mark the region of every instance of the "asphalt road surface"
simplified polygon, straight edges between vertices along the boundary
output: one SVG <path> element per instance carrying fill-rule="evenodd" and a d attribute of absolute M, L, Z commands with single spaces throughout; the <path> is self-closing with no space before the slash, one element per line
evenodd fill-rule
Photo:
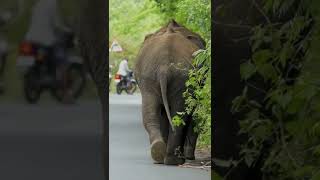
<path fill-rule="evenodd" d="M 100 151 L 101 143 L 100 133 L 101 113 L 99 103 L 93 101 L 91 102 L 82 102 L 78 104 L 70 106 L 65 106 L 54 103 L 43 103 L 40 105 L 14 104 L 6 103 L 7 104 L 0 103 L 0 180 L 103 180 Z"/>
<path fill-rule="evenodd" d="M 109 133 L 110 146 L 109 153 L 109 162 L 110 180 L 155 180 L 177 180 L 181 179 L 186 180 L 210 180 L 210 172 L 205 170 L 197 169 L 184 168 L 173 166 L 166 166 L 153 164 L 150 155 L 149 143 L 147 134 L 142 124 L 141 109 L 141 96 L 111 95 L 109 100 L 110 104 L 109 111 L 110 122 Z"/>
<path fill-rule="evenodd" d="M 0 103 L 0 180 L 103 180 L 101 156 L 100 152 L 101 144 L 101 111 L 98 101 L 87 101 L 69 106 L 61 105 L 54 102 L 42 103 L 39 105 Z M 110 180 L 139 180 L 143 179 L 148 180 L 194 179 L 201 180 L 209 180 L 210 176 L 209 172 L 204 170 L 184 168 L 171 166 L 157 165 L 153 164 L 150 155 L 149 144 L 147 136 L 142 124 L 141 111 L 141 100 L 140 96 L 110 95 L 110 127 L 109 138 L 110 140 L 109 159 Z"/>

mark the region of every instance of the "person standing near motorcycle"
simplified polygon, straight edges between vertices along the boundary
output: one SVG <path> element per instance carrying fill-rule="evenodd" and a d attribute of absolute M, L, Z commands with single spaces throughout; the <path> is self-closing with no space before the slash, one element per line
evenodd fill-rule
<path fill-rule="evenodd" d="M 25 37 L 26 40 L 40 45 L 47 48 L 51 55 L 54 56 L 51 59 L 52 66 L 56 66 L 55 70 L 56 68 L 57 79 L 62 82 L 62 86 L 64 87 L 65 91 L 64 96 L 65 102 L 69 102 L 73 101 L 72 99 L 71 92 L 67 89 L 67 85 L 64 79 L 65 74 L 66 70 L 66 56 L 64 47 L 61 47 L 61 44 L 59 44 L 60 37 L 64 34 L 69 34 L 73 32 L 70 29 L 64 25 L 60 16 L 60 13 L 58 9 L 58 4 L 57 0 L 38 0 L 33 9 L 32 13 L 31 22 L 29 28 Z"/>
<path fill-rule="evenodd" d="M 127 84 L 129 79 L 129 73 L 130 73 L 133 71 L 129 69 L 128 62 L 128 58 L 125 58 L 120 62 L 119 67 L 117 74 L 119 74 L 124 80 L 125 84 Z"/>

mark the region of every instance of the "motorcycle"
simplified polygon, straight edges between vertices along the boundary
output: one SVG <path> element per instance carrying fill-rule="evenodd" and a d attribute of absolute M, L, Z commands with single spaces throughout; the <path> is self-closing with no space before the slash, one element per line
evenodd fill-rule
<path fill-rule="evenodd" d="M 126 79 L 122 76 L 118 74 L 115 75 L 116 90 L 117 94 L 119 94 L 120 95 L 124 89 L 126 92 L 126 93 L 131 95 L 136 91 L 137 87 L 137 83 L 135 79 L 134 78 L 133 72 L 130 72 L 127 79 Z"/>
<path fill-rule="evenodd" d="M 32 42 L 24 41 L 20 45 L 19 50 L 19 54 L 16 65 L 18 70 L 22 76 L 23 80 L 23 87 L 25 99 L 30 103 L 33 104 L 37 103 L 40 98 L 41 93 L 45 90 L 49 90 L 54 98 L 55 97 L 58 101 L 62 102 L 65 94 L 65 87 L 70 91 L 71 96 L 75 99 L 79 98 L 82 94 L 86 83 L 86 72 L 83 65 L 82 58 L 74 54 L 72 51 L 75 45 L 74 38 L 73 34 L 69 33 L 64 35 L 59 44 L 65 49 L 67 53 L 66 57 L 67 63 L 66 67 L 64 71 L 64 76 L 59 78 L 58 68 L 56 64 L 54 64 L 55 61 L 51 52 L 48 48 Z M 66 86 L 62 85 L 65 84 Z"/>

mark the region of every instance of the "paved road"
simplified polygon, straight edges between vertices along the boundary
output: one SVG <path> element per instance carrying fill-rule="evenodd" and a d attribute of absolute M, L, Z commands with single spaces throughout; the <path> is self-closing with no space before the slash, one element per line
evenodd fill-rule
<path fill-rule="evenodd" d="M 92 102 L 82 102 L 76 105 L 68 106 L 64 106 L 54 103 L 41 103 L 41 105 L 36 105 L 0 103 L 0 180 L 103 180 L 100 154 L 101 116 L 100 106 L 98 102 L 90 101 Z M 191 179 L 210 179 L 209 172 L 201 170 L 178 168 L 152 164 L 150 157 L 147 135 L 141 123 L 141 101 L 139 96 L 110 96 L 110 103 L 110 180 L 138 180 L 145 179 L 149 180 L 164 179 L 169 180 L 183 178 L 184 180 Z"/>
<path fill-rule="evenodd" d="M 171 166 L 157 165 L 153 164 L 150 155 L 149 144 L 147 135 L 142 125 L 141 110 L 141 96 L 125 96 L 111 95 L 110 100 L 109 114 L 110 120 L 110 132 L 109 136 L 110 142 L 109 162 L 110 178 L 112 180 L 128 180 L 126 179 L 135 180 L 176 180 L 180 179 L 187 180 L 209 180 L 210 176 L 209 172 L 204 170 L 183 168 Z"/>
<path fill-rule="evenodd" d="M 48 103 L 32 106 L 24 104 L 0 104 L 0 180 L 103 180 L 101 163 L 100 148 L 100 138 L 101 130 L 99 130 L 101 117 L 99 102 L 82 102 L 77 105 L 69 106 L 62 106 L 55 103 Z"/>

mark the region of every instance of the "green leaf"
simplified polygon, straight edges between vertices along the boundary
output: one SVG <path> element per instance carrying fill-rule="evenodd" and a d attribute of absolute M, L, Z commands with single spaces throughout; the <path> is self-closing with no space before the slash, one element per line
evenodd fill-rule
<path fill-rule="evenodd" d="M 256 70 L 255 66 L 251 63 L 249 62 L 247 62 L 240 65 L 240 71 L 241 77 L 245 80 L 249 79 L 256 71 Z"/>
<path fill-rule="evenodd" d="M 274 68 L 271 64 L 263 64 L 259 66 L 258 65 L 258 69 L 257 67 L 259 73 L 263 76 L 264 80 L 276 80 L 278 76 L 277 77 L 277 73 Z"/>
<path fill-rule="evenodd" d="M 254 53 L 252 57 L 253 57 L 253 62 L 258 65 L 260 65 L 266 63 L 272 56 L 272 54 L 270 50 L 268 49 L 263 49 L 265 50 L 260 50 Z"/>
<path fill-rule="evenodd" d="M 175 116 L 172 118 L 172 122 L 173 126 L 178 127 L 182 125 L 185 125 L 185 123 L 181 118 L 180 116 Z"/>

